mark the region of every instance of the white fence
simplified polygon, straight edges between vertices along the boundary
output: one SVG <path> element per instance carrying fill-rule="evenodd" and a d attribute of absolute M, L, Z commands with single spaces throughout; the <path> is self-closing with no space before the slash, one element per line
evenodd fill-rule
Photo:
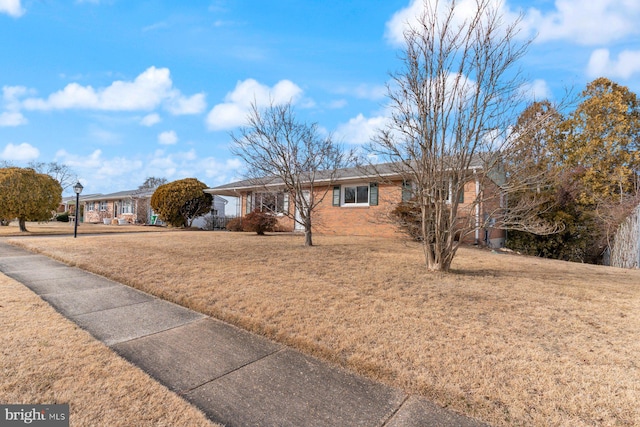
<path fill-rule="evenodd" d="M 610 266 L 626 268 L 640 268 L 640 204 L 631 215 L 619 227 L 614 237 L 614 241 L 610 253 Z"/>

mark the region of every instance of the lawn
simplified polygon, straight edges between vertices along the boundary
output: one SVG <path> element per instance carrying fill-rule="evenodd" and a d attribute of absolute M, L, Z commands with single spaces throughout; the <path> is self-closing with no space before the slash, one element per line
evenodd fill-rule
<path fill-rule="evenodd" d="M 73 222 L 59 222 L 55 221 L 45 222 L 26 222 L 27 233 L 20 232 L 17 220 L 12 222 L 7 226 L 0 226 L 0 237 L 21 236 L 46 235 L 62 235 L 73 236 L 75 225 Z M 164 227 L 160 227 L 136 225 L 110 225 L 87 223 L 79 223 L 77 230 L 77 234 L 105 234 L 135 232 L 147 232 L 166 231 L 170 229 Z"/>
<path fill-rule="evenodd" d="M 441 405 L 495 425 L 576 426 L 609 425 L 640 425 L 640 272 L 533 258 L 463 247 L 454 261 L 452 274 L 431 274 L 424 272 L 421 248 L 417 244 L 400 239 L 315 236 L 316 247 L 303 248 L 303 237 L 283 233 L 260 237 L 249 233 L 181 232 L 84 236 L 78 239 L 39 237 L 11 241 L 232 323 L 383 382 L 431 399 Z"/>
<path fill-rule="evenodd" d="M 126 361 L 59 314 L 45 302 L 24 286 L 0 273 L 0 323 L 2 332 L 0 338 L 0 401 L 4 404 L 43 404 L 66 403 L 70 404 L 70 426 L 214 426 L 203 413 Z"/>

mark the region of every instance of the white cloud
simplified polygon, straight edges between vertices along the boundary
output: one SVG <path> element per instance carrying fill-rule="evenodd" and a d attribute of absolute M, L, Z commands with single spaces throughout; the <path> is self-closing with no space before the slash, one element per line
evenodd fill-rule
<path fill-rule="evenodd" d="M 112 145 L 116 145 L 122 143 L 122 135 L 102 128 L 98 126 L 94 125 L 89 125 L 89 136 L 90 140 L 98 141 L 103 144 Z"/>
<path fill-rule="evenodd" d="M 161 122 L 161 120 L 160 116 L 156 113 L 152 113 L 145 116 L 144 116 L 140 122 L 141 125 L 149 127 Z"/>
<path fill-rule="evenodd" d="M 385 85 L 381 85 L 359 84 L 361 85 L 346 87 L 342 87 L 337 90 L 336 89 L 336 93 L 343 94 L 347 94 L 355 97 L 361 99 L 374 100 L 378 100 L 386 97 L 387 93 L 387 88 Z"/>
<path fill-rule="evenodd" d="M 149 111 L 163 105 L 173 114 L 194 114 L 204 111 L 204 94 L 197 94 L 187 98 L 181 95 L 179 91 L 173 88 L 173 83 L 170 77 L 170 71 L 166 68 L 158 68 L 151 66 L 132 81 L 115 81 L 109 87 L 95 89 L 91 86 L 83 86 L 77 83 L 71 83 L 61 90 L 51 94 L 46 99 L 38 98 L 26 98 L 21 105 L 28 110 L 48 110 L 85 109 L 111 111 Z"/>
<path fill-rule="evenodd" d="M 538 101 L 552 98 L 552 92 L 549 87 L 546 81 L 541 79 L 537 79 L 522 86 L 521 91 L 524 97 L 528 100 L 534 101 Z"/>
<path fill-rule="evenodd" d="M 173 131 L 167 131 L 163 132 L 158 135 L 158 143 L 162 144 L 163 145 L 172 145 L 177 143 L 178 141 L 178 137 L 175 131 L 171 130 Z"/>
<path fill-rule="evenodd" d="M 396 46 L 400 46 L 404 45 L 404 33 L 408 25 L 414 27 L 417 22 L 417 18 L 423 14 L 425 9 L 424 0 L 412 0 L 410 5 L 396 12 L 386 24 L 385 36 L 389 43 Z M 473 17 L 477 10 L 477 0 L 457 0 L 452 23 L 454 28 L 462 24 Z M 506 1 L 498 0 L 491 0 L 493 6 L 497 8 L 500 14 L 504 17 L 506 22 L 514 22 L 517 18 L 518 14 L 511 11 L 506 4 Z M 430 7 L 437 7 L 438 16 L 443 16 L 447 13 L 451 5 L 451 1 L 443 0 L 438 1 L 430 0 Z"/>
<path fill-rule="evenodd" d="M 19 112 L 4 112 L 0 114 L 0 127 L 18 126 L 23 125 L 28 123 L 27 119 Z"/>
<path fill-rule="evenodd" d="M 25 12 L 21 5 L 21 0 L 0 0 L 0 13 L 5 13 L 13 17 L 18 17 L 22 16 Z"/>
<path fill-rule="evenodd" d="M 199 93 L 187 98 L 178 94 L 172 99 L 167 102 L 166 108 L 170 113 L 175 115 L 198 114 L 202 112 L 206 109 L 205 95 L 203 93 Z"/>
<path fill-rule="evenodd" d="M 587 74 L 593 78 L 604 76 L 612 78 L 628 79 L 633 75 L 640 72 L 640 51 L 632 51 L 626 50 L 621 52 L 618 56 L 617 60 L 612 60 L 609 49 L 597 49 L 591 55 L 587 69 Z"/>
<path fill-rule="evenodd" d="M 221 130 L 230 129 L 245 124 L 252 102 L 259 108 L 267 107 L 271 102 L 276 105 L 280 105 L 289 102 L 296 103 L 301 97 L 303 92 L 301 88 L 289 80 L 282 80 L 272 87 L 264 85 L 253 79 L 248 79 L 244 81 L 238 82 L 234 90 L 225 96 L 225 102 L 217 105 L 211 110 L 207 116 L 206 121 L 207 125 L 210 130 Z"/>
<path fill-rule="evenodd" d="M 14 106 L 19 108 L 19 103 L 18 98 L 25 95 L 29 93 L 29 91 L 26 87 L 22 86 L 3 86 L 2 91 L 3 89 L 3 100 L 5 104 Z"/>
<path fill-rule="evenodd" d="M 376 134 L 378 130 L 385 127 L 389 119 L 386 117 L 380 116 L 369 118 L 365 118 L 362 114 L 358 114 L 358 116 L 349 120 L 348 122 L 339 126 L 338 127 L 335 132 L 335 137 L 348 143 L 353 144 L 364 144 L 369 143 Z"/>
<path fill-rule="evenodd" d="M 172 85 L 168 69 L 151 67 L 136 78 L 133 82 L 115 81 L 108 87 L 97 90 L 90 86 L 82 86 L 76 83 L 69 84 L 62 90 L 51 94 L 47 99 L 31 98 L 24 100 L 23 104 L 25 108 L 31 110 L 74 109 L 90 109 L 120 111 L 150 110 L 158 106 L 167 95 Z"/>
<path fill-rule="evenodd" d="M 107 193 L 137 188 L 144 180 L 144 163 L 138 159 L 131 159 L 124 157 L 104 158 L 102 150 L 98 149 L 85 156 L 70 153 L 65 150 L 59 150 L 56 154 L 54 160 L 67 165 L 78 174 L 80 181 L 86 189 L 82 192 L 87 194 L 102 193 Z M 129 181 L 134 180 L 135 184 Z"/>
<path fill-rule="evenodd" d="M 577 44 L 590 45 L 602 45 L 640 33 L 640 28 L 637 24 L 640 19 L 640 2 L 633 0 L 591 0 L 587 1 L 565 0 L 555 0 L 555 10 L 546 13 L 534 8 L 528 9 L 525 24 L 533 30 L 538 32 L 537 42 L 544 42 L 554 40 L 567 40 Z"/>
<path fill-rule="evenodd" d="M 341 109 L 347 106 L 348 104 L 347 100 L 343 99 L 341 99 L 332 101 L 328 104 L 328 108 L 333 109 Z"/>
<path fill-rule="evenodd" d="M 27 161 L 34 160 L 39 157 L 40 153 L 38 149 L 27 143 L 16 145 L 8 143 L 0 154 L 0 158 L 3 160 L 12 161 Z"/>
<path fill-rule="evenodd" d="M 72 154 L 65 150 L 59 150 L 56 154 L 54 161 L 66 164 L 77 173 L 81 182 L 85 186 L 85 194 L 104 193 L 109 193 L 137 188 L 148 176 L 163 177 L 170 181 L 190 177 L 195 177 L 210 186 L 221 185 L 239 177 L 242 164 L 238 159 L 221 160 L 214 157 L 200 157 L 194 149 L 168 153 L 168 146 L 147 154 L 123 157 L 108 157 L 103 151 L 98 149 L 87 155 Z"/>

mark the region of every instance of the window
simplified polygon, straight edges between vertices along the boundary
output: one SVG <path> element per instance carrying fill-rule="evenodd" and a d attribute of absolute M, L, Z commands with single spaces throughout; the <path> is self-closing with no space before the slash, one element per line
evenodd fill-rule
<path fill-rule="evenodd" d="M 107 211 L 107 202 L 105 201 L 100 201 L 99 204 L 99 210 L 103 212 L 106 211 Z"/>
<path fill-rule="evenodd" d="M 121 203 L 121 214 L 132 214 L 133 212 L 133 207 L 132 200 L 128 199 L 130 200 L 122 200 Z"/>
<path fill-rule="evenodd" d="M 341 187 L 334 187 L 334 191 L 333 204 L 337 206 L 336 201 L 338 189 L 340 188 L 340 205 L 347 206 L 374 206 L 378 204 L 378 188 L 377 183 L 368 183 L 366 184 L 361 184 L 345 185 Z"/>
<path fill-rule="evenodd" d="M 249 193 L 247 196 L 247 214 L 257 209 L 262 212 L 275 213 L 288 213 L 288 195 L 283 192 L 262 192 L 258 193 Z"/>
<path fill-rule="evenodd" d="M 95 210 L 94 209 L 95 202 L 88 202 L 86 203 L 87 211 L 91 212 Z"/>
<path fill-rule="evenodd" d="M 402 184 L 402 191 L 401 200 L 402 202 L 406 202 L 410 201 L 413 196 L 413 190 L 411 182 L 407 181 L 403 181 Z"/>

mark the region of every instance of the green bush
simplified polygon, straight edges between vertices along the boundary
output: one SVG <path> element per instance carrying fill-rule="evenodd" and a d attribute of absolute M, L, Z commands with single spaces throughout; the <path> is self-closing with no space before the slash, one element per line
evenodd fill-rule
<path fill-rule="evenodd" d="M 61 222 L 69 222 L 69 212 L 64 212 L 56 215 L 56 221 Z"/>
<path fill-rule="evenodd" d="M 194 219 L 211 211 L 213 196 L 203 191 L 208 186 L 193 177 L 175 181 L 160 186 L 155 190 L 151 198 L 150 203 L 151 208 L 158 214 L 161 220 L 175 227 L 191 227 L 193 220 Z"/>

